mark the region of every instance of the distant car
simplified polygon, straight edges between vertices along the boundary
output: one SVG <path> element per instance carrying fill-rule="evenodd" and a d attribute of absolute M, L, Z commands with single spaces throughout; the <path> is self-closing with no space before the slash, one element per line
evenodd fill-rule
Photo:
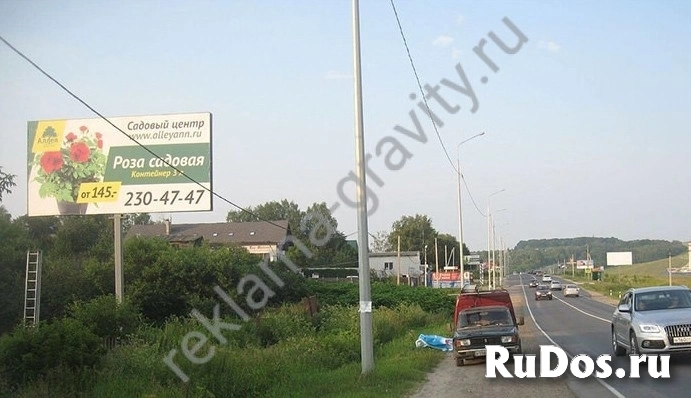
<path fill-rule="evenodd" d="M 563 293 L 564 297 L 574 296 L 575 297 L 579 297 L 579 295 L 580 289 L 575 285 L 571 284 L 567 284 L 563 289 Z"/>
<path fill-rule="evenodd" d="M 545 273 L 542 277 L 542 282 L 545 283 L 550 283 L 552 280 L 551 276 L 546 274 Z"/>
<path fill-rule="evenodd" d="M 611 326 L 612 345 L 615 355 L 620 356 L 625 354 L 638 355 L 649 353 L 660 354 L 668 354 L 681 353 L 691 354 L 691 292 L 687 286 L 660 286 L 654 287 L 630 289 L 623 296 L 613 314 Z"/>
<path fill-rule="evenodd" d="M 540 284 L 539 283 L 537 279 L 532 279 L 529 283 L 529 287 L 531 288 L 536 287 Z"/>
<path fill-rule="evenodd" d="M 552 300 L 552 293 L 548 285 L 541 284 L 537 286 L 535 293 L 535 300 L 537 301 L 543 299 L 547 299 Z"/>
<path fill-rule="evenodd" d="M 562 290 L 562 286 L 560 282 L 555 280 L 552 280 L 550 283 L 550 290 L 557 290 L 561 291 Z"/>

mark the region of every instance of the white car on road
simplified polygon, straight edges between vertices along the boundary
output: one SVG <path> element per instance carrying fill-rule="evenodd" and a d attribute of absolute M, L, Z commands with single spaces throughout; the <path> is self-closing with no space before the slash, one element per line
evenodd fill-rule
<path fill-rule="evenodd" d="M 542 282 L 545 283 L 550 283 L 552 280 L 551 276 L 546 274 L 545 273 L 542 277 Z"/>
<path fill-rule="evenodd" d="M 579 294 L 580 290 L 576 285 L 572 284 L 567 284 L 563 289 L 563 293 L 564 297 L 574 296 L 575 297 L 579 297 Z"/>

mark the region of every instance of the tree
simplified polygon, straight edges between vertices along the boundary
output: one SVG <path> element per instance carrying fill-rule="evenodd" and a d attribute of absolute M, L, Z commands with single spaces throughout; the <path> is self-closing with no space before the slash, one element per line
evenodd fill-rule
<path fill-rule="evenodd" d="M 14 180 L 16 177 L 16 175 L 6 173 L 2 171 L 2 166 L 0 166 L 0 204 L 3 199 L 3 194 L 8 193 L 12 193 L 11 187 L 17 186 Z"/>
<path fill-rule="evenodd" d="M 370 250 L 373 252 L 388 252 L 393 250 L 389 243 L 389 233 L 385 231 L 379 231 L 372 235 L 372 239 L 370 242 Z"/>
<path fill-rule="evenodd" d="M 123 234 L 126 234 L 129 229 L 134 225 L 145 225 L 154 224 L 149 213 L 134 213 L 132 214 L 127 214 L 122 220 Z"/>
<path fill-rule="evenodd" d="M 30 246 L 30 242 L 23 224 L 16 220 L 12 221 L 10 216 L 3 207 L 0 207 L 0 334 L 10 330 L 20 321 L 24 296 L 25 267 L 26 263 L 26 251 Z"/>
<path fill-rule="evenodd" d="M 252 207 L 248 207 L 245 211 L 241 210 L 229 211 L 226 220 L 229 222 L 239 222 L 266 221 L 287 220 L 292 231 L 295 233 L 299 227 L 303 216 L 303 212 L 299 208 L 298 204 L 283 198 L 280 202 L 276 201 L 272 201 Z"/>
<path fill-rule="evenodd" d="M 434 240 L 439 233 L 433 228 L 431 219 L 425 215 L 417 214 L 414 216 L 404 216 L 392 224 L 392 230 L 388 238 L 388 243 L 391 248 L 397 248 L 398 244 L 398 238 L 400 235 L 401 251 L 421 251 L 423 259 L 425 254 L 433 259 L 434 253 Z"/>
<path fill-rule="evenodd" d="M 32 249 L 36 249 L 46 251 L 46 252 L 51 250 L 53 246 L 56 234 L 61 224 L 60 218 L 55 216 L 50 216 L 30 217 L 25 215 L 17 218 L 17 223 L 23 226 L 26 230 L 32 243 Z"/>
<path fill-rule="evenodd" d="M 444 255 L 448 256 L 445 261 L 441 262 L 441 264 L 446 265 L 458 265 L 458 259 L 459 243 L 457 239 L 453 236 L 449 234 L 438 234 L 437 239 L 437 246 L 439 251 L 439 255 L 442 259 Z M 454 261 L 452 263 L 451 258 L 453 257 Z M 454 254 L 452 257 L 452 250 Z"/>
<path fill-rule="evenodd" d="M 247 208 L 248 212 L 240 210 L 229 212 L 227 218 L 228 222 L 235 222 L 287 220 L 292 234 L 296 238 L 309 249 L 312 255 L 307 257 L 297 246 L 290 247 L 287 251 L 288 257 L 297 264 L 304 267 L 315 266 L 346 265 L 350 266 L 357 265 L 357 251 L 352 246 L 348 245 L 343 234 L 339 232 L 337 220 L 333 217 L 329 208 L 324 202 L 311 204 L 304 212 L 295 202 L 284 199 L 280 201 L 272 201 L 252 207 Z"/>

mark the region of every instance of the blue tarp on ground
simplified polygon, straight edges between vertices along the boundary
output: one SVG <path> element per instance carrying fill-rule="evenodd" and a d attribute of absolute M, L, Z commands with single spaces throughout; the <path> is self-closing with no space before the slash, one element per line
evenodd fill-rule
<path fill-rule="evenodd" d="M 415 343 L 416 347 L 427 347 L 436 349 L 441 350 L 447 352 L 453 350 L 453 339 L 441 336 L 435 335 L 430 335 L 420 334 L 418 338 Z"/>

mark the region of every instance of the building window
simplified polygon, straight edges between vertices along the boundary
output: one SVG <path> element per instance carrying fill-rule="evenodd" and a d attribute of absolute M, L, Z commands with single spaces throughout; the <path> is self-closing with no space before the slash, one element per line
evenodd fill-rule
<path fill-rule="evenodd" d="M 248 234 L 252 236 L 255 235 L 255 231 L 252 231 Z"/>
<path fill-rule="evenodd" d="M 393 262 L 384 262 L 384 270 L 393 270 Z"/>
<path fill-rule="evenodd" d="M 230 232 L 229 231 L 228 236 L 233 236 L 234 234 L 234 232 Z"/>

